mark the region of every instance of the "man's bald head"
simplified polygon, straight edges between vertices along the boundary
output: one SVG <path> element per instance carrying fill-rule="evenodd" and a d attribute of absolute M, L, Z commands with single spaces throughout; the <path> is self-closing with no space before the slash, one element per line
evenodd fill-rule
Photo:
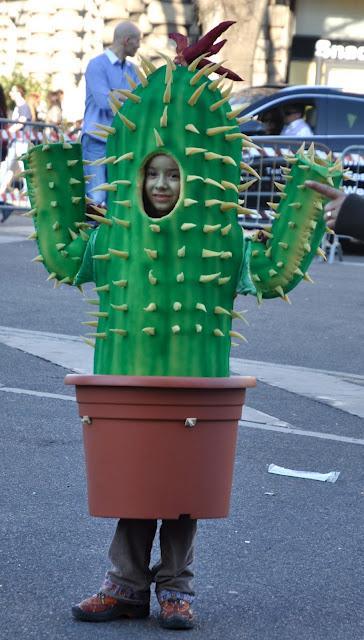
<path fill-rule="evenodd" d="M 141 33 L 137 26 L 131 22 L 124 21 L 118 24 L 114 31 L 113 43 L 110 48 L 122 61 L 127 56 L 134 56 L 140 45 L 140 41 Z"/>

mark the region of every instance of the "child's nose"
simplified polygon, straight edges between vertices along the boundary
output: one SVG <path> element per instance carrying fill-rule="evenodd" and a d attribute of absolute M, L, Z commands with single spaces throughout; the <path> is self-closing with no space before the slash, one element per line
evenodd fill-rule
<path fill-rule="evenodd" d="M 166 179 L 164 175 L 165 174 L 159 174 L 157 181 L 157 187 L 165 188 L 166 186 Z"/>

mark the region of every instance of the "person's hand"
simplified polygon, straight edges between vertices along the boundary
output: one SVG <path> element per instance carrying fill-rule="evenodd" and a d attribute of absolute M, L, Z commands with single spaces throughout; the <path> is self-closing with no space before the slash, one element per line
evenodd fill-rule
<path fill-rule="evenodd" d="M 329 228 L 334 228 L 335 223 L 339 212 L 342 205 L 347 195 L 340 190 L 333 187 L 315 181 L 305 180 L 305 186 L 309 187 L 318 193 L 329 199 L 329 202 L 325 206 L 325 217 L 327 224 Z"/>

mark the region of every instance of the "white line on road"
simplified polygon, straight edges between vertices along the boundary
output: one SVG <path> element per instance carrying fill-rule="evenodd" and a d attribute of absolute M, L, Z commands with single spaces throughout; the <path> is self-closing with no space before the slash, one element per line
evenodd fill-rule
<path fill-rule="evenodd" d="M 303 436 L 345 443 L 357 445 L 364 445 L 364 439 L 361 439 L 338 435 L 330 433 L 326 433 L 304 430 L 290 426 L 284 427 L 272 425 L 265 425 L 249 422 L 239 421 L 239 426 L 250 428 L 271 431 L 293 435 Z"/>

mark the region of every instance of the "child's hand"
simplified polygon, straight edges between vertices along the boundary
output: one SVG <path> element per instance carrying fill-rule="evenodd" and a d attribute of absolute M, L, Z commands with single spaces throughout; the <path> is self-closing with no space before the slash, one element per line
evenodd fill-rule
<path fill-rule="evenodd" d="M 305 181 L 305 185 L 320 194 L 329 199 L 329 201 L 325 206 L 325 211 L 326 213 L 325 217 L 329 228 L 334 228 L 337 217 L 341 207 L 347 195 L 338 189 L 332 187 L 318 182 L 312 181 Z"/>

